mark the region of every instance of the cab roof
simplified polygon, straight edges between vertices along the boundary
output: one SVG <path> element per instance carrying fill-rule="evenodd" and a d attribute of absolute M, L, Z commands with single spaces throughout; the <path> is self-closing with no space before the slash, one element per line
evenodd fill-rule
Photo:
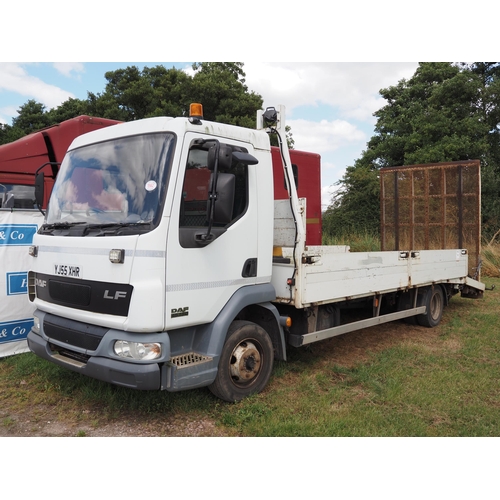
<path fill-rule="evenodd" d="M 105 128 L 88 133 L 78 137 L 73 141 L 68 151 L 94 143 L 135 135 L 159 132 L 172 132 L 180 137 L 187 132 L 191 132 L 202 135 L 208 135 L 218 137 L 222 139 L 231 139 L 247 143 L 252 144 L 255 149 L 270 150 L 270 144 L 268 134 L 262 130 L 257 130 L 203 120 L 198 124 L 192 123 L 188 118 L 180 117 L 176 118 L 166 117 L 154 117 L 135 121 L 122 123 L 111 127 Z"/>

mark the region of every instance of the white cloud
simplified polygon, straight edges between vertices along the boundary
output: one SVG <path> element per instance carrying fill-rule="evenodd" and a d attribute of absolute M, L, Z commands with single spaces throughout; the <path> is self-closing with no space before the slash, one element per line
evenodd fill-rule
<path fill-rule="evenodd" d="M 323 154 L 327 152 L 332 152 L 350 143 L 358 143 L 362 146 L 366 141 L 366 135 L 354 125 L 344 120 L 334 120 L 332 121 L 322 120 L 318 122 L 301 119 L 295 120 L 288 120 L 287 123 L 291 128 L 292 135 L 294 139 L 296 149 L 314 152 L 319 154 Z"/>
<path fill-rule="evenodd" d="M 264 63 L 246 62 L 244 68 L 248 88 L 262 95 L 265 106 L 284 104 L 287 108 L 289 116 L 293 116 L 293 109 L 301 106 L 327 104 L 338 108 L 341 117 L 358 119 L 375 123 L 372 114 L 384 104 L 379 95 L 379 90 L 390 85 L 395 85 L 403 78 L 410 78 L 419 64 L 415 63 L 338 63 L 334 62 L 316 63 L 312 62 L 298 63 Z"/>
<path fill-rule="evenodd" d="M 14 106 L 7 106 L 0 108 L 0 121 L 3 123 L 8 123 L 11 121 L 6 119 L 5 120 L 4 116 L 10 117 L 18 115 L 17 114 L 17 108 Z"/>
<path fill-rule="evenodd" d="M 76 78 L 80 78 L 80 74 L 85 72 L 83 63 L 75 62 L 58 62 L 53 64 L 54 68 L 63 75 L 67 77 L 73 77 L 74 74 L 76 74 Z"/>
<path fill-rule="evenodd" d="M 56 86 L 48 84 L 36 77 L 29 75 L 23 65 L 18 63 L 0 63 L 0 91 L 7 91 L 17 93 L 29 99 L 33 99 L 44 104 L 49 109 L 56 107 L 69 98 L 75 95 Z"/>
<path fill-rule="evenodd" d="M 290 125 L 296 149 L 316 152 L 322 155 L 322 185 L 324 186 L 323 203 L 329 204 L 330 187 L 341 178 L 347 165 L 354 165 L 355 158 L 359 158 L 369 139 L 373 134 L 376 121 L 372 114 L 386 104 L 379 94 L 380 89 L 395 85 L 403 78 L 409 79 L 418 67 L 417 63 L 363 62 L 299 62 L 271 63 L 245 62 L 246 83 L 250 91 L 254 91 L 264 98 L 264 107 L 285 104 L 287 115 L 287 124 Z"/>

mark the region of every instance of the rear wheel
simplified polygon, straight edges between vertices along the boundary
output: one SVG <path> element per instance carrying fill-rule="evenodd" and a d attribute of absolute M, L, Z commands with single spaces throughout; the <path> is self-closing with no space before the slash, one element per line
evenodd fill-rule
<path fill-rule="evenodd" d="M 419 325 L 427 327 L 436 327 L 440 322 L 444 308 L 444 296 L 442 288 L 439 286 L 433 286 L 426 291 L 422 305 L 426 305 L 426 313 L 422 315 L 417 315 L 417 321 Z"/>
<path fill-rule="evenodd" d="M 274 353 L 271 339 L 264 329 L 258 325 L 247 321 L 234 321 L 229 328 L 226 341 L 222 351 L 217 374 L 215 381 L 209 387 L 210 391 L 219 398 L 229 402 L 236 402 L 252 394 L 261 392 L 267 384 L 273 368 Z"/>

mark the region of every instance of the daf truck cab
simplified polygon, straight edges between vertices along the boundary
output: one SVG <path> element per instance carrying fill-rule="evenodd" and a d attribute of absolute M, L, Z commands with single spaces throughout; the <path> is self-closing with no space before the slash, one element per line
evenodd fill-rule
<path fill-rule="evenodd" d="M 30 298 L 36 306 L 34 327 L 27 337 L 30 349 L 41 357 L 84 374 L 119 385 L 141 389 L 178 390 L 209 385 L 216 395 L 232 401 L 261 390 L 268 380 L 274 358 L 285 358 L 284 337 L 280 316 L 272 303 L 276 293 L 271 283 L 273 243 L 273 173 L 270 143 L 266 132 L 204 121 L 198 111 L 190 118 L 154 118 L 112 126 L 75 138 L 64 159 L 53 189 L 45 219 L 30 249 L 35 267 L 29 274 Z M 221 371 L 219 364 L 225 356 L 229 358 Z"/>

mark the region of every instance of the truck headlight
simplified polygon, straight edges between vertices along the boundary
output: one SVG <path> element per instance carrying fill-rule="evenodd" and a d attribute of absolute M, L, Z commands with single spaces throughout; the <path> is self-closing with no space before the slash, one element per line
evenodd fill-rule
<path fill-rule="evenodd" d="M 34 322 L 32 327 L 32 331 L 38 334 L 39 334 L 40 330 L 40 319 L 36 316 L 33 317 Z"/>
<path fill-rule="evenodd" d="M 120 357 L 138 360 L 151 360 L 158 359 L 162 353 L 161 344 L 157 343 L 148 343 L 132 342 L 123 340 L 119 340 L 114 343 L 114 353 Z"/>

